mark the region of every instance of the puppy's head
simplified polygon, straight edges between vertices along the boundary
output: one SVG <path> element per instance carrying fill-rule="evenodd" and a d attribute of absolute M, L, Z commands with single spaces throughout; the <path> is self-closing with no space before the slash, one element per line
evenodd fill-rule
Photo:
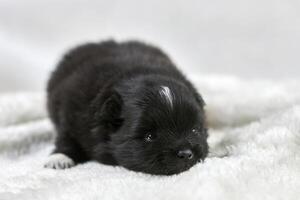
<path fill-rule="evenodd" d="M 122 101 L 120 116 L 122 122 L 114 134 L 111 135 L 110 144 L 114 157 L 118 164 L 132 170 L 153 174 L 160 174 L 165 175 L 176 174 L 186 170 L 205 158 L 208 152 L 207 137 L 207 132 L 205 124 L 205 118 L 202 98 L 190 90 L 184 85 L 176 82 L 166 81 L 159 81 L 155 82 L 149 81 L 133 85 L 125 89 L 120 89 L 118 93 Z"/>

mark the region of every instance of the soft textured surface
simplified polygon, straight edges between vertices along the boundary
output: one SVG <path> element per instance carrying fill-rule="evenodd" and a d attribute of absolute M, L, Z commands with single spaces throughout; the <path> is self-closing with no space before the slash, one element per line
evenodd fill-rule
<path fill-rule="evenodd" d="M 44 104 L 44 94 L 40 93 L 12 94 L 0 94 L 0 200 L 67 199 L 99 199 L 103 200 L 108 199 L 152 199 L 172 200 L 191 199 L 224 199 L 232 200 L 249 199 L 299 199 L 300 175 L 300 88 L 299 82 L 243 81 L 233 77 L 209 76 L 211 77 L 194 77 L 194 81 L 206 100 L 209 120 L 211 127 L 209 140 L 211 147 L 211 155 L 206 161 L 179 175 L 167 177 L 152 176 L 134 172 L 118 167 L 113 167 L 91 162 L 65 170 L 54 170 L 42 168 L 53 147 L 54 130 L 46 115 Z"/>

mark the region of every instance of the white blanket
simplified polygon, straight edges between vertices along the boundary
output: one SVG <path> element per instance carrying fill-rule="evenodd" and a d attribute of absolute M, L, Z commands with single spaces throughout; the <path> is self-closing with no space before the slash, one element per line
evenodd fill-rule
<path fill-rule="evenodd" d="M 44 105 L 44 93 L 28 93 L 6 94 L 0 95 L 0 200 L 68 199 L 75 200 L 79 199 L 86 200 L 93 199 L 98 200 L 125 199 L 132 200 L 145 199 L 180 200 L 184 199 L 210 200 L 273 199 L 299 200 L 300 175 L 300 82 L 243 81 L 233 77 L 206 76 L 204 77 L 194 77 L 194 81 L 207 103 L 207 109 L 210 127 L 210 157 L 204 162 L 179 175 L 169 176 L 154 176 L 133 172 L 120 167 L 107 166 L 94 162 L 84 164 L 65 170 L 53 170 L 42 167 L 53 147 L 54 130 L 47 117 Z"/>

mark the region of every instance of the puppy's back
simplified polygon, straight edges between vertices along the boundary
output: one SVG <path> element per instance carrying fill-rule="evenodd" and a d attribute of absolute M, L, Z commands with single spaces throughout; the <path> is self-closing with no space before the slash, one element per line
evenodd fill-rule
<path fill-rule="evenodd" d="M 112 40 L 102 42 L 98 43 L 90 43 L 82 45 L 73 49 L 66 54 L 60 62 L 55 70 L 52 74 L 47 87 L 48 93 L 52 90 L 64 80 L 73 73 L 83 67 L 89 67 L 86 65 L 97 65 L 102 59 L 102 61 L 107 59 L 111 61 L 112 59 L 127 60 L 128 58 L 131 60 L 137 59 L 137 62 L 141 62 L 141 59 L 151 59 L 163 61 L 167 62 L 171 62 L 168 56 L 159 49 L 159 48 L 136 41 L 131 41 L 120 43 L 118 43 Z"/>
<path fill-rule="evenodd" d="M 98 44 L 96 43 L 90 43 L 82 45 L 73 49 L 65 55 L 61 61 L 59 62 L 58 66 L 52 74 L 48 83 L 47 89 L 49 93 L 51 91 L 57 86 L 61 84 L 60 83 L 74 72 L 80 68 L 84 67 L 84 63 L 88 62 L 92 64 L 91 61 L 94 57 L 103 58 L 110 56 L 111 54 L 112 48 L 116 46 L 116 42 L 110 40 L 110 41 L 103 42 Z"/>

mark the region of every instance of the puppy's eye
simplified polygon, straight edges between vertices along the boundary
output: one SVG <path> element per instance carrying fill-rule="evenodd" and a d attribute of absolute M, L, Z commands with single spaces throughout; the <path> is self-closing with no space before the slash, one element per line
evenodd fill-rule
<path fill-rule="evenodd" d="M 196 135 L 207 135 L 207 129 L 206 128 L 202 129 L 198 128 L 194 128 L 193 130 L 192 128 L 192 133 Z"/>
<path fill-rule="evenodd" d="M 192 133 L 196 134 L 197 135 L 201 133 L 199 130 L 200 129 L 195 128 L 193 130 L 192 128 Z"/>
<path fill-rule="evenodd" d="M 144 138 L 146 142 L 150 142 L 154 141 L 156 137 L 155 134 L 151 133 L 147 133 L 145 136 L 145 138 Z"/>

